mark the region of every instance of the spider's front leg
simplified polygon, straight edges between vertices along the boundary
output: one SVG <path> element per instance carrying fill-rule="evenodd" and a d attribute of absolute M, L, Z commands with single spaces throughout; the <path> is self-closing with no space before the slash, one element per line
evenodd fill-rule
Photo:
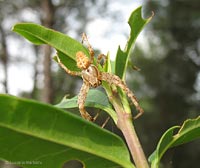
<path fill-rule="evenodd" d="M 61 61 L 58 55 L 56 55 L 56 56 L 58 63 L 65 71 L 67 73 L 74 76 L 81 76 L 81 72 L 72 71 L 67 68 Z"/>
<path fill-rule="evenodd" d="M 88 82 L 83 81 L 83 84 L 81 88 L 80 92 L 78 96 L 78 104 L 79 110 L 81 114 L 82 117 L 89 121 L 93 121 L 93 119 L 90 115 L 85 109 L 84 105 L 86 100 L 87 94 L 90 87 Z"/>
<path fill-rule="evenodd" d="M 84 32 L 82 35 L 82 43 L 85 41 L 88 47 L 88 48 L 90 55 L 90 62 L 92 63 L 94 60 L 94 51 L 91 45 L 90 44 L 86 34 Z"/>
<path fill-rule="evenodd" d="M 118 86 L 116 87 L 120 87 L 124 92 L 126 92 L 127 95 L 131 100 L 136 108 L 138 112 L 138 114 L 133 118 L 135 119 L 142 115 L 144 112 L 144 111 L 140 106 L 136 97 L 133 93 L 121 79 L 117 76 L 116 75 L 104 72 L 102 72 L 101 75 L 101 79 L 107 82 L 111 85 L 113 85 L 111 84 Z"/>

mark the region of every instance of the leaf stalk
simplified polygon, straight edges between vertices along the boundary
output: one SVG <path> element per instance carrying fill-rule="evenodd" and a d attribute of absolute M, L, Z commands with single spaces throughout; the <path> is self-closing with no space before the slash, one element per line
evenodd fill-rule
<path fill-rule="evenodd" d="M 121 130 L 124 136 L 129 149 L 132 157 L 134 161 L 137 168 L 149 168 L 148 162 L 146 158 L 143 150 L 139 140 L 138 138 L 132 122 L 132 117 L 131 113 L 125 111 L 119 97 L 109 89 L 107 88 L 106 90 L 108 95 L 109 95 L 110 102 L 112 103 L 115 110 L 116 111 L 118 120 L 117 123 L 118 128 Z"/>

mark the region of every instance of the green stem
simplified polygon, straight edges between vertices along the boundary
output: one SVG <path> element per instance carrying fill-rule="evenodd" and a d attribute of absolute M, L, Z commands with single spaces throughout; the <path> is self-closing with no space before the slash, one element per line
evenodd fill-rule
<path fill-rule="evenodd" d="M 137 168 L 149 168 L 149 166 L 146 158 L 140 143 L 136 133 L 134 127 L 132 123 L 132 117 L 130 113 L 126 113 L 122 107 L 121 103 L 118 98 L 114 97 L 111 97 L 111 100 L 114 107 L 118 116 L 118 120 L 117 125 L 118 127 L 122 132 L 125 138 L 130 151 L 133 159 Z"/>
<path fill-rule="evenodd" d="M 106 91 L 110 101 L 112 104 L 117 114 L 118 121 L 116 123 L 118 127 L 122 132 L 124 136 L 126 141 L 132 157 L 134 161 L 137 168 L 149 168 L 148 162 L 146 158 L 141 145 L 138 138 L 133 125 L 132 120 L 132 116 L 130 112 L 129 113 L 130 108 L 127 113 L 126 109 L 127 111 L 128 106 L 124 106 L 120 100 L 120 99 L 116 93 L 117 92 L 113 92 L 111 87 L 108 84 L 104 83 L 103 85 Z"/>

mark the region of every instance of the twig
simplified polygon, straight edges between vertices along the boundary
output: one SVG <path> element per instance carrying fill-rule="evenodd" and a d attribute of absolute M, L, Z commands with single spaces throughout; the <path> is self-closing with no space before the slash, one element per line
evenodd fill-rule
<path fill-rule="evenodd" d="M 110 97 L 110 101 L 111 101 L 115 109 L 118 116 L 118 120 L 117 125 L 118 127 L 122 132 L 124 136 L 130 151 L 133 159 L 137 168 L 149 168 L 149 166 L 146 158 L 140 143 L 136 133 L 134 127 L 132 123 L 132 117 L 130 113 L 126 113 L 124 110 L 122 105 L 118 98 L 114 97 Z"/>

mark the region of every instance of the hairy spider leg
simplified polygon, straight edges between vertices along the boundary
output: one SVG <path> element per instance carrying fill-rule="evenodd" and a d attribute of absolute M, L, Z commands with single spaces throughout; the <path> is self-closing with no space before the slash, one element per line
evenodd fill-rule
<path fill-rule="evenodd" d="M 90 62 L 93 63 L 94 59 L 94 51 L 90 44 L 86 34 L 84 32 L 82 35 L 82 43 L 85 41 L 88 47 L 89 52 L 90 56 Z"/>
<path fill-rule="evenodd" d="M 88 91 L 90 87 L 88 82 L 83 81 L 83 84 L 79 93 L 78 98 L 78 103 L 77 101 L 79 109 L 79 110 L 82 117 L 89 121 L 93 121 L 93 119 L 90 115 L 85 109 L 84 107 Z"/>
<path fill-rule="evenodd" d="M 98 117 L 100 113 L 98 111 L 95 116 L 93 118 L 93 122 L 96 121 L 96 120 Z"/>
<path fill-rule="evenodd" d="M 117 76 L 116 75 L 104 72 L 101 72 L 101 76 L 102 80 L 106 81 L 107 82 L 111 85 L 113 84 L 117 86 L 123 90 L 131 100 L 136 108 L 138 112 L 138 114 L 133 118 L 136 119 L 141 116 L 144 112 L 144 111 L 140 106 L 136 97 L 133 93 L 121 79 Z"/>
<path fill-rule="evenodd" d="M 101 126 L 101 128 L 104 128 L 106 124 L 107 124 L 110 119 L 110 117 L 107 117 L 107 118 Z"/>
<path fill-rule="evenodd" d="M 70 70 L 63 64 L 58 56 L 59 55 L 56 55 L 58 63 L 66 72 L 67 73 L 74 76 L 81 76 L 81 72 L 72 71 Z"/>
<path fill-rule="evenodd" d="M 106 118 L 106 119 L 101 126 L 101 128 L 104 128 L 105 126 L 108 122 L 110 118 L 110 116 Z M 100 109 L 93 118 L 93 122 L 95 122 L 97 118 L 98 118 L 101 111 Z"/>

